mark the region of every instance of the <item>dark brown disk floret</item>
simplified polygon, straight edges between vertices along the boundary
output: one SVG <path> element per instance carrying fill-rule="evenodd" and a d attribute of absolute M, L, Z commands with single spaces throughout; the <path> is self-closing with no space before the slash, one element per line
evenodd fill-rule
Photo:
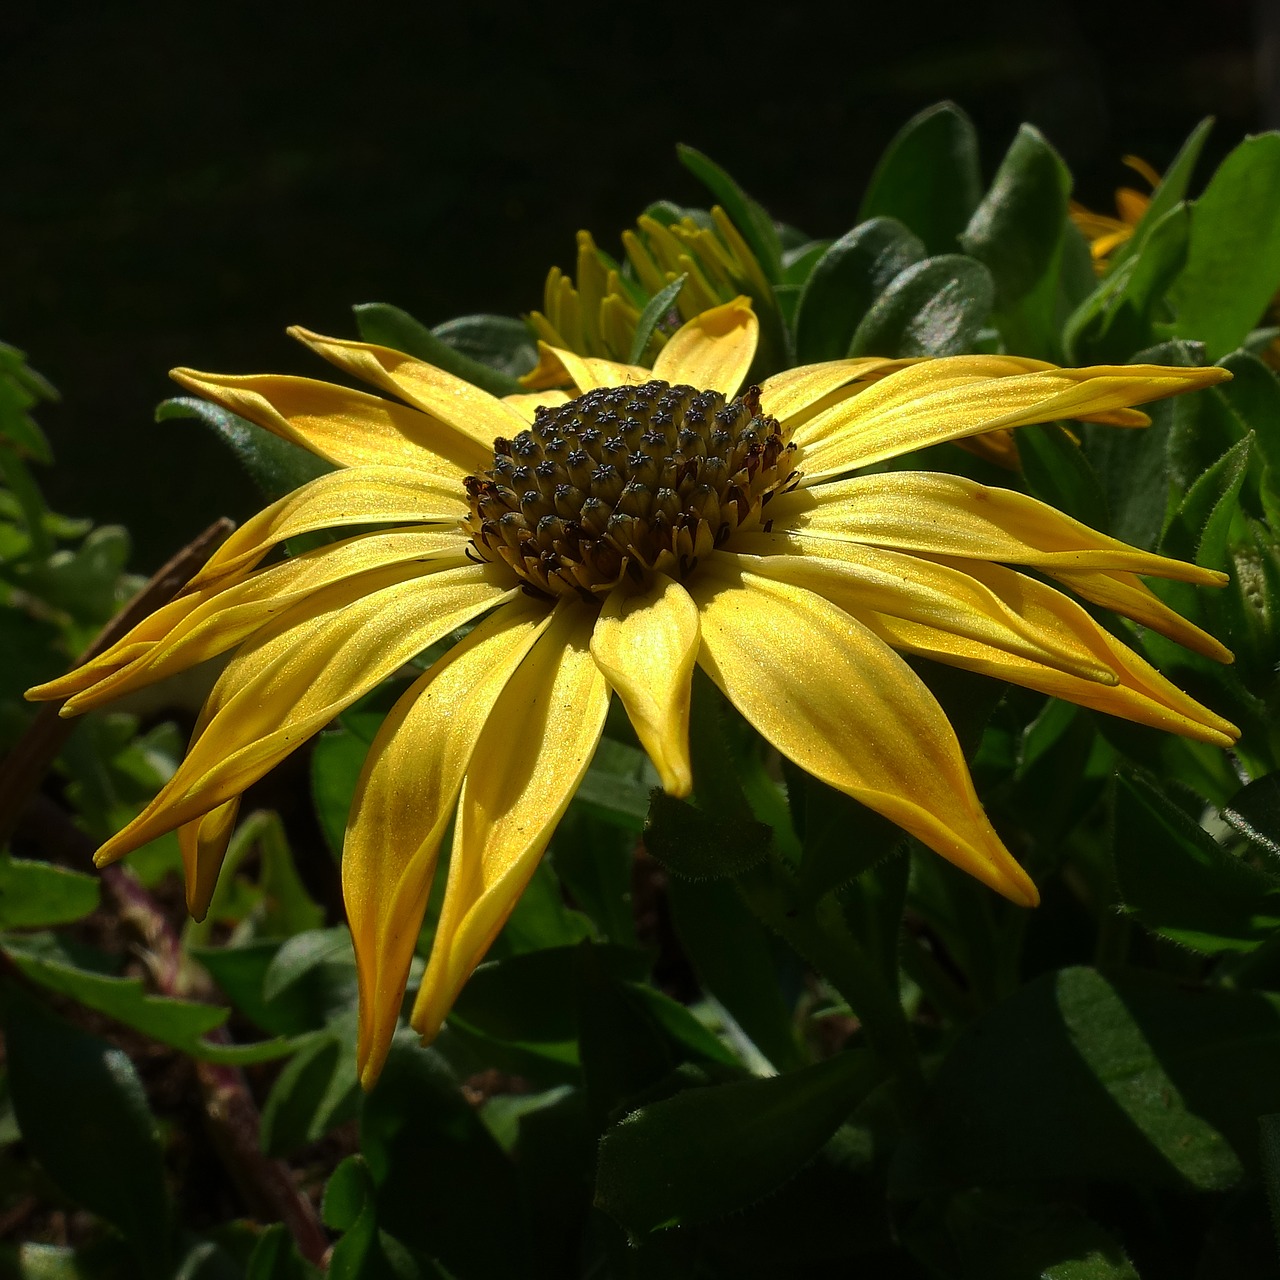
<path fill-rule="evenodd" d="M 476 554 L 487 561 L 507 563 L 534 591 L 551 596 L 573 593 L 595 601 L 626 577 L 642 587 L 655 571 L 685 577 L 708 552 L 724 544 L 738 529 L 758 523 L 763 505 L 794 478 L 789 465 L 794 446 L 784 442 L 778 420 L 760 412 L 760 389 L 754 385 L 729 403 L 720 392 L 652 380 L 641 385 L 595 389 L 561 406 L 537 408 L 532 428 L 511 439 L 494 441 L 494 467 L 464 481 L 472 512 L 466 522 Z"/>

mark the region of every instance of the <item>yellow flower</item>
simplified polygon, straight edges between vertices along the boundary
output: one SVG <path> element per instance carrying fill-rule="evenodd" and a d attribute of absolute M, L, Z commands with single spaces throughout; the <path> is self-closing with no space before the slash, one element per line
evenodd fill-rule
<path fill-rule="evenodd" d="M 1214 585 L 1224 575 L 1128 547 L 1026 496 L 945 474 L 855 471 L 939 441 L 1066 417 L 1138 426 L 1147 420 L 1129 406 L 1223 380 L 1223 370 L 1134 366 L 1070 370 L 999 355 L 912 361 L 847 359 L 791 370 L 742 390 L 757 344 L 757 319 L 743 298 L 695 317 L 667 341 L 651 370 L 549 349 L 543 355 L 576 390 L 497 399 L 437 369 L 386 348 L 292 331 L 319 354 L 397 400 L 298 377 L 173 374 L 181 384 L 340 466 L 254 516 L 220 548 L 180 595 L 102 655 L 31 693 L 76 713 L 222 652 L 235 651 L 202 710 L 185 760 L 151 805 L 96 855 L 104 865 L 165 831 L 179 827 L 192 913 L 206 911 L 242 791 L 359 697 L 459 626 L 477 625 L 405 691 L 372 744 L 348 820 L 342 882 L 359 966 L 361 1077 L 376 1078 L 396 1024 L 442 836 L 456 810 L 452 857 L 440 921 L 411 1024 L 430 1038 L 516 903 L 589 764 L 615 692 L 671 794 L 692 789 L 687 730 L 691 672 L 696 662 L 768 741 L 799 766 L 879 812 L 1012 901 L 1033 906 L 1038 892 L 987 821 L 948 718 L 898 651 L 928 656 L 1206 742 L 1229 746 L 1237 730 L 1164 679 L 1046 578 L 1224 662 L 1230 654 L 1155 598 L 1138 573 Z M 257 566 L 286 537 L 347 525 L 363 531 L 280 563 Z"/>
<path fill-rule="evenodd" d="M 1094 213 L 1075 201 L 1070 202 L 1069 217 L 1089 242 L 1091 255 L 1099 275 L 1106 270 L 1110 254 L 1130 239 L 1151 203 L 1151 195 L 1129 187 L 1121 187 L 1115 191 L 1117 217 Z M 1148 182 L 1151 192 L 1160 185 L 1161 176 L 1148 162 L 1137 156 L 1130 155 L 1122 158 L 1122 163 L 1135 171 Z"/>
<path fill-rule="evenodd" d="M 749 297 L 757 314 L 766 314 L 776 329 L 776 306 L 772 289 L 752 250 L 722 208 L 712 208 L 708 226 L 687 215 L 666 223 L 647 213 L 637 220 L 637 230 L 623 232 L 622 240 L 631 271 L 626 280 L 619 265 L 599 250 L 589 232 L 578 231 L 576 280 L 554 266 L 544 285 L 544 312 L 532 311 L 527 320 L 539 339 L 551 348 L 618 361 L 629 360 L 644 305 L 681 276 L 686 277 L 672 310 L 684 321 L 742 294 Z M 521 381 L 532 390 L 562 385 L 562 368 L 544 360 Z M 661 324 L 653 329 L 642 355 L 650 365 L 672 332 Z"/>

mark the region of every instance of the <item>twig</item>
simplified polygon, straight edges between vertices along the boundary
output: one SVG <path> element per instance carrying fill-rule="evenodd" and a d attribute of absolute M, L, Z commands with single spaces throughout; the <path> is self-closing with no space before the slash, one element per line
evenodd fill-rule
<path fill-rule="evenodd" d="M 44 704 L 0 768 L 0 846 L 10 837 L 25 806 L 76 725 L 58 714 L 60 703 Z M 106 625 L 80 657 L 81 662 L 107 649 L 150 613 L 173 598 L 235 526 L 231 520 L 222 517 L 171 558 Z"/>

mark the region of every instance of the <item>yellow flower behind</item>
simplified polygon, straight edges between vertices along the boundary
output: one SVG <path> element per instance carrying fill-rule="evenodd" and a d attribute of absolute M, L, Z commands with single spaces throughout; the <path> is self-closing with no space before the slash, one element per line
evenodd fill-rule
<path fill-rule="evenodd" d="M 1151 193 L 1162 183 L 1161 175 L 1148 162 L 1137 156 L 1130 155 L 1122 157 L 1122 163 L 1137 172 L 1150 186 L 1146 193 L 1130 187 L 1120 187 L 1115 192 L 1116 216 L 1094 213 L 1074 200 L 1069 203 L 1069 217 L 1088 241 L 1095 269 L 1100 274 L 1105 272 L 1111 254 L 1130 239 L 1151 203 Z"/>
<path fill-rule="evenodd" d="M 206 912 L 243 790 L 362 695 L 461 625 L 477 625 L 403 693 L 372 744 L 353 802 L 344 845 L 343 888 L 359 967 L 361 1078 L 376 1079 L 395 1028 L 443 834 L 457 811 L 444 906 L 411 1024 L 429 1039 L 513 908 L 589 764 L 616 692 L 668 791 L 683 796 L 694 786 L 688 747 L 689 682 L 696 663 L 776 749 L 818 778 L 861 801 L 1014 902 L 1033 906 L 1038 891 L 987 821 L 950 722 L 899 651 L 944 661 L 1198 740 L 1228 746 L 1237 730 L 1166 680 L 1046 578 L 1223 662 L 1231 657 L 1218 643 L 1162 604 L 1137 574 L 1217 585 L 1224 575 L 1128 547 L 1028 497 L 946 474 L 857 470 L 931 444 L 1066 417 L 1136 426 L 1147 421 L 1132 405 L 1219 382 L 1224 370 L 1127 366 L 1070 370 L 1001 355 L 926 360 L 846 359 L 787 371 L 743 391 L 759 334 L 754 312 L 742 298 L 693 317 L 661 349 L 651 370 L 544 347 L 542 364 L 573 389 L 497 399 L 433 367 L 383 347 L 292 332 L 326 359 L 394 399 L 298 377 L 173 374 L 185 386 L 339 466 L 272 505 L 231 535 L 179 596 L 99 657 L 30 693 L 75 714 L 218 654 L 235 650 L 202 711 L 184 762 L 146 810 L 97 853 L 100 866 L 178 827 L 193 915 Z M 282 540 L 310 531 L 355 525 L 365 531 L 282 562 L 258 566 Z"/>

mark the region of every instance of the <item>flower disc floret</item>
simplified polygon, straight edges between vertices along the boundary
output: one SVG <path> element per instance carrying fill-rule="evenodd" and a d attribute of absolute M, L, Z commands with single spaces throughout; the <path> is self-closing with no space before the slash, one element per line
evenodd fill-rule
<path fill-rule="evenodd" d="M 494 443 L 494 466 L 464 481 L 471 509 L 466 525 L 475 554 L 485 561 L 506 563 L 533 593 L 551 597 L 574 594 L 596 601 L 625 580 L 647 589 L 655 572 L 685 579 L 705 556 L 742 529 L 758 525 L 769 498 L 799 478 L 789 466 L 795 447 L 785 441 L 779 421 L 761 411 L 759 386 L 729 401 L 721 392 L 654 380 L 642 384 L 594 389 L 560 406 L 537 408 L 531 429 Z"/>

